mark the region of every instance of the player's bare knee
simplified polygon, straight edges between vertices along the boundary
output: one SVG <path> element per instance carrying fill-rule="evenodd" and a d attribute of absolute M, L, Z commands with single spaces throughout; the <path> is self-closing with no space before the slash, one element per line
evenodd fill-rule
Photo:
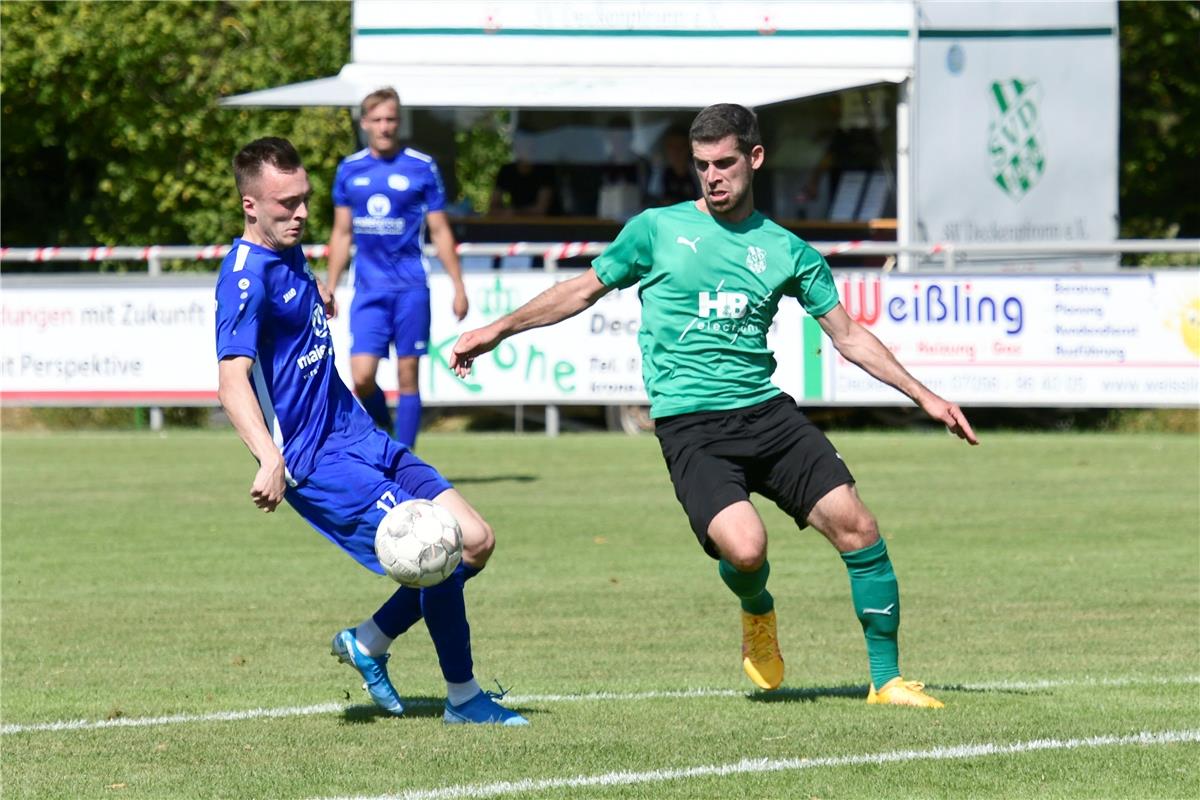
<path fill-rule="evenodd" d="M 765 542 L 761 543 L 753 540 L 747 540 L 728 543 L 721 551 L 722 558 L 728 562 L 739 572 L 753 572 L 759 569 L 766 559 L 766 553 Z"/>
<path fill-rule="evenodd" d="M 398 390 L 401 394 L 419 394 L 419 360 L 415 357 L 404 357 L 397 360 L 397 368 Z"/>
<path fill-rule="evenodd" d="M 459 523 L 463 533 L 463 556 L 467 563 L 477 568 L 482 568 L 487 562 L 495 548 L 495 539 L 494 532 L 490 525 L 480 517 Z"/>
<path fill-rule="evenodd" d="M 839 521 L 835 531 L 835 544 L 840 552 L 847 552 L 871 546 L 879 539 L 879 531 L 877 522 L 873 515 L 864 509 L 860 512 L 850 515 Z"/>

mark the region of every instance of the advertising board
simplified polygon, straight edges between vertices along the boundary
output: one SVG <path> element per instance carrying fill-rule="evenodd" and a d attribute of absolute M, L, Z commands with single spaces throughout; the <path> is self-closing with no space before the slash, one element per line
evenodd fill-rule
<path fill-rule="evenodd" d="M 840 271 L 835 274 L 845 309 L 886 344 L 912 373 L 940 394 L 968 405 L 1059 406 L 1195 406 L 1200 400 L 1200 272 L 1188 269 L 1095 274 L 916 274 Z M 208 281 L 91 285 L 5 280 L 0 301 L 0 402 L 11 405 L 211 405 L 216 403 L 213 287 Z M 500 271 L 465 275 L 472 311 L 462 323 L 452 319 L 450 284 L 442 274 L 431 276 L 433 323 L 428 355 L 421 364 L 421 391 L 428 405 L 644 404 L 639 343 L 640 310 L 636 289 L 611 292 L 589 309 L 555 326 L 523 332 L 477 360 L 472 375 L 461 380 L 449 368 L 450 351 L 459 334 L 510 312 L 552 284 L 557 276 L 539 271 L 509 273 Z M 778 362 L 775 383 L 806 405 L 901 405 L 909 401 L 842 358 L 796 302 L 784 301 L 768 337 Z M 331 322 L 337 369 L 349 383 L 349 330 L 345 312 Z M 386 363 L 380 370 L 379 383 L 388 393 L 396 390 L 396 372 Z M 344 288 L 338 295 L 340 307 L 348 310 L 353 292 Z"/>

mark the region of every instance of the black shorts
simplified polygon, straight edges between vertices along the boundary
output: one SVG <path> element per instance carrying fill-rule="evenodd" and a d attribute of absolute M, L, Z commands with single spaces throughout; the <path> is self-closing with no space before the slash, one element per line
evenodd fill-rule
<path fill-rule="evenodd" d="M 807 517 L 818 501 L 836 487 L 854 482 L 854 478 L 829 440 L 799 409 L 790 395 L 782 395 L 749 407 L 726 411 L 689 413 L 658 419 L 655 428 L 677 497 L 701 546 L 713 559 L 720 556 L 708 538 L 708 526 L 718 513 L 735 502 L 749 499 L 749 492 L 756 492 L 773 501 L 802 528 L 807 525 Z"/>

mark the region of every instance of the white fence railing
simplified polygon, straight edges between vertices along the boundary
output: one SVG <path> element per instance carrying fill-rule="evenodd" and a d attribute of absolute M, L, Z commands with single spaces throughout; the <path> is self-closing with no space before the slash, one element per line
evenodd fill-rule
<path fill-rule="evenodd" d="M 918 268 L 954 271 L 964 259 L 981 258 L 992 260 L 1002 258 L 1054 258 L 1059 262 L 1055 269 L 1063 269 L 1061 258 L 1156 253 L 1193 254 L 1200 263 L 1200 239 L 1163 239 L 1159 240 L 1116 240 L 1109 242 L 1079 242 L 973 243 L 946 242 L 902 245 L 897 243 L 860 240 L 809 243 L 826 257 L 856 255 L 867 257 L 892 256 L 910 256 L 900 261 L 901 269 L 919 259 Z M 161 274 L 163 261 L 172 260 L 220 260 L 229 250 L 231 245 L 183 246 L 154 245 L 142 247 L 101 246 L 83 247 L 0 247 L 0 262 L 44 263 L 49 262 L 145 262 L 151 275 Z M 547 269 L 554 269 L 562 259 L 600 254 L 607 242 L 514 242 L 510 243 L 462 243 L 456 248 L 460 256 L 518 257 L 529 256 L 542 258 Z M 304 246 L 305 254 L 310 260 L 324 258 L 329 252 L 326 244 Z M 437 255 L 433 247 L 426 246 L 427 255 Z"/>

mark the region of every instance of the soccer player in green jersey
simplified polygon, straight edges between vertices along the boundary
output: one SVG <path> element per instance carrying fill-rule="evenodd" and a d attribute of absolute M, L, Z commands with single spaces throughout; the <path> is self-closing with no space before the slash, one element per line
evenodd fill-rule
<path fill-rule="evenodd" d="M 752 179 L 765 157 L 754 113 L 738 105 L 720 104 L 703 109 L 690 128 L 691 151 L 704 196 L 700 199 L 646 211 L 632 219 L 585 273 L 553 286 L 507 316 L 459 337 L 449 363 L 463 377 L 475 359 L 515 333 L 557 322 L 586 310 L 610 290 L 639 284 L 643 318 L 639 334 L 644 378 L 659 441 L 677 496 L 703 549 L 719 563 L 719 576 L 742 603 L 743 666 L 750 680 L 765 690 L 781 685 L 785 668 L 777 640 L 774 602 L 768 588 L 767 530 L 748 496 L 753 491 L 771 499 L 802 528 L 811 524 L 836 547 L 848 569 L 854 607 L 865 634 L 871 678 L 867 703 L 938 708 L 943 704 L 924 692 L 923 684 L 900 677 L 897 641 L 901 607 L 896 577 L 875 519 L 856 493 L 855 480 L 830 442 L 770 379 L 776 364 L 765 337 L 783 295 L 794 297 L 819 324 L 841 354 L 879 380 L 899 390 L 952 433 L 974 445 L 979 442 L 960 408 L 938 396 L 908 373 L 878 339 L 849 316 L 840 303 L 829 266 L 814 248 L 754 210 Z"/>

